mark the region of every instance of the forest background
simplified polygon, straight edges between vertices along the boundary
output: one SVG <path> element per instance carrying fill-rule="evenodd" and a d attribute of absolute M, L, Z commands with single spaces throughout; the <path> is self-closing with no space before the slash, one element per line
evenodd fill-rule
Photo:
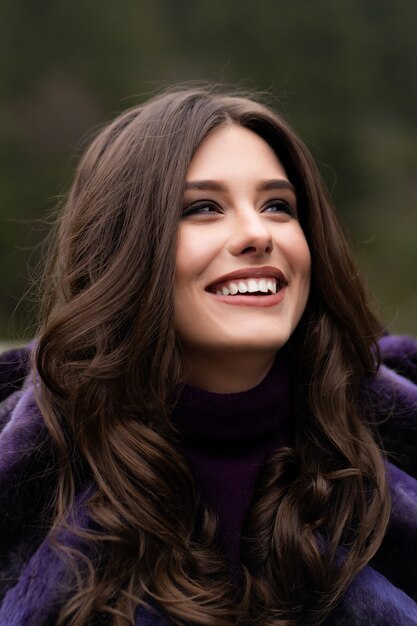
<path fill-rule="evenodd" d="M 69 186 L 79 155 L 92 131 L 119 113 L 173 83 L 191 80 L 208 80 L 273 93 L 282 112 L 305 141 L 315 157 L 351 239 L 358 264 L 377 299 L 388 331 L 417 333 L 417 36 L 417 2 L 413 0 L 258 0 L 254 2 L 246 0 L 117 0 L 54 1 L 3 0 L 0 7 L 0 340 L 29 339 L 36 326 L 36 268 L 50 213 Z"/>

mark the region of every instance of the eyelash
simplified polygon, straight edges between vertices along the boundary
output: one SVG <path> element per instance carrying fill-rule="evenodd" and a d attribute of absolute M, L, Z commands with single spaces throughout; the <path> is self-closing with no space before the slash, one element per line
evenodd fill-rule
<path fill-rule="evenodd" d="M 218 213 L 222 212 L 221 208 L 216 204 L 212 202 L 208 201 L 199 201 L 201 202 L 194 203 L 188 207 L 184 209 L 182 217 L 185 218 L 190 216 L 199 214 L 200 215 L 207 215 L 211 213 L 213 209 Z M 203 209 L 210 209 L 210 211 L 203 211 Z"/>
<path fill-rule="evenodd" d="M 182 217 L 185 218 L 195 215 L 209 215 L 214 212 L 219 213 L 223 212 L 220 206 L 211 201 L 200 201 L 189 206 L 184 209 Z M 286 201 L 281 199 L 282 200 L 275 200 L 271 201 L 263 208 L 262 212 L 266 212 L 273 207 L 278 207 L 277 213 L 286 213 L 293 217 L 297 217 L 297 211 L 291 204 Z"/>
<path fill-rule="evenodd" d="M 279 213 L 284 212 L 293 217 L 297 217 L 297 212 L 296 208 L 286 201 L 281 199 L 282 200 L 275 200 L 268 203 L 264 209 L 264 212 L 273 207 L 277 207 L 280 209 L 275 212 Z"/>

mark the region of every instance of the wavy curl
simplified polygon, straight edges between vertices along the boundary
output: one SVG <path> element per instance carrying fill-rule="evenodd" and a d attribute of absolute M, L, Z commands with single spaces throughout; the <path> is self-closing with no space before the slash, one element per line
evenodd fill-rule
<path fill-rule="evenodd" d="M 87 554 L 70 554 L 65 545 L 60 547 L 76 571 L 76 586 L 62 607 L 58 624 L 76 626 L 98 622 L 122 626 L 133 624 L 136 605 L 156 602 L 174 623 L 212 626 L 321 624 L 357 572 L 369 561 L 381 543 L 390 510 L 382 455 L 367 423 L 367 409 L 359 399 L 362 382 L 377 371 L 378 359 L 376 340 L 382 329 L 371 308 L 316 167 L 306 148 L 282 118 L 255 100 L 205 89 L 174 90 L 126 112 L 101 131 L 82 158 L 56 226 L 43 284 L 43 303 L 35 365 L 40 377 L 39 402 L 55 446 L 59 469 L 53 531 L 66 522 L 80 484 L 94 486 L 87 503 L 91 529 L 75 529 L 92 549 Z M 226 124 L 239 124 L 259 134 L 276 151 L 298 193 L 299 218 L 313 257 L 311 295 L 302 320 L 290 340 L 294 386 L 297 390 L 290 446 L 280 450 L 264 465 L 244 531 L 242 543 L 243 588 L 238 600 L 217 537 L 216 517 L 200 500 L 169 415 L 183 377 L 181 351 L 173 325 L 173 287 L 176 240 L 186 173 L 195 150 L 212 130 Z"/>

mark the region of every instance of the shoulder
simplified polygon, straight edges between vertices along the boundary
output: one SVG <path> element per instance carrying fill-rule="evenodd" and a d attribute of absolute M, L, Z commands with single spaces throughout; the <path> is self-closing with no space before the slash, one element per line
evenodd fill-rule
<path fill-rule="evenodd" d="M 382 411 L 393 408 L 397 413 L 410 416 L 412 409 L 417 410 L 417 340 L 407 336 L 385 336 L 378 343 L 381 356 L 381 365 L 376 376 L 367 382 L 366 387 L 369 396 L 374 402 L 376 408 Z"/>
<path fill-rule="evenodd" d="M 396 371 L 400 374 L 408 378 L 415 383 L 417 383 L 417 339 L 410 336 L 402 336 L 388 335 L 381 338 L 379 342 L 379 346 L 384 365 Z"/>
<path fill-rule="evenodd" d="M 44 513 L 53 500 L 54 484 L 53 450 L 45 423 L 36 402 L 33 377 L 30 371 L 31 346 L 0 354 L 0 387 L 1 391 L 0 412 L 0 598 L 11 584 L 44 535 L 43 527 Z"/>
<path fill-rule="evenodd" d="M 333 614 L 325 621 L 326 626 L 369 626 L 373 625 L 388 626 L 392 624 L 407 626 L 417 625 L 417 562 L 415 558 L 417 539 L 417 341 L 411 337 L 395 336 L 385 336 L 380 341 L 381 364 L 377 375 L 365 381 L 363 389 L 366 411 L 378 441 L 382 446 L 387 458 L 386 466 L 391 502 L 391 516 L 385 536 L 375 556 L 353 579 Z"/>
<path fill-rule="evenodd" d="M 406 336 L 386 336 L 380 340 L 379 345 L 382 361 L 377 375 L 365 382 L 364 389 L 366 403 L 369 411 L 371 422 L 389 460 L 412 476 L 417 478 L 417 340 Z"/>
<path fill-rule="evenodd" d="M 0 431 L 2 430 L 10 418 L 12 411 L 25 388 L 28 384 L 28 379 L 30 370 L 31 346 L 30 344 L 26 346 L 9 350 L 0 354 Z"/>
<path fill-rule="evenodd" d="M 0 388 L 1 392 L 0 405 L 0 505 L 4 498 L 4 494 L 11 488 L 22 487 L 22 481 L 27 479 L 30 471 L 40 470 L 42 464 L 51 454 L 47 427 L 37 403 L 35 391 L 35 378 L 30 370 L 30 365 L 32 346 L 28 345 L 20 349 L 12 350 L 0 355 Z"/>
<path fill-rule="evenodd" d="M 31 352 L 33 348 L 33 344 L 28 344 L 19 348 L 13 348 L 0 354 L 0 401 L 9 393 L 21 387 L 25 378 L 29 372 Z"/>
<path fill-rule="evenodd" d="M 371 566 L 377 571 L 372 573 L 378 589 L 391 585 L 390 591 L 385 593 L 386 601 L 390 600 L 391 610 L 404 605 L 404 615 L 386 623 L 417 624 L 417 563 L 415 557 L 415 551 L 417 543 L 417 360 L 417 341 L 411 337 L 387 336 L 381 339 L 379 344 L 382 360 L 378 374 L 366 383 L 365 390 L 367 403 L 370 407 L 371 421 L 387 458 L 386 464 L 391 502 L 391 517 L 382 545 L 371 562 Z M 361 586 L 353 585 L 351 590 L 352 598 L 357 602 Z M 365 615 L 371 605 L 364 597 L 363 611 Z M 374 590 L 369 590 L 369 597 L 378 597 Z M 361 623 L 368 624 L 365 619 Z"/>

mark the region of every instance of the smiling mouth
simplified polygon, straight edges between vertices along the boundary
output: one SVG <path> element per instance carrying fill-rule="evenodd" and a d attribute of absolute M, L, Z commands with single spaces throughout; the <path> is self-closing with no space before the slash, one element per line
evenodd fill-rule
<path fill-rule="evenodd" d="M 272 276 L 268 276 L 260 278 L 242 278 L 220 282 L 209 286 L 206 290 L 216 295 L 227 296 L 245 295 L 248 296 L 268 296 L 276 294 L 287 284 L 285 280 Z"/>

